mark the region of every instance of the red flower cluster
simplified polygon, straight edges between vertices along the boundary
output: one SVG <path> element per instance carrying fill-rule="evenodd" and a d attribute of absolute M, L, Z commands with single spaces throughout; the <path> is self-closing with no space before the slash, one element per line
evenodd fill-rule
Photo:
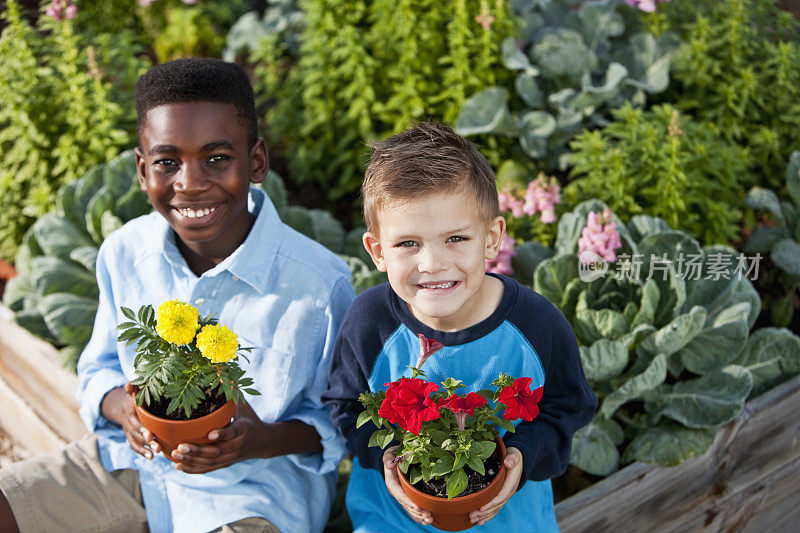
<path fill-rule="evenodd" d="M 538 416 L 539 412 L 538 403 L 542 398 L 543 388 L 540 387 L 531 392 L 530 386 L 533 378 L 528 377 L 522 377 L 516 379 L 513 384 L 500 391 L 497 402 L 507 405 L 502 418 L 509 420 L 514 420 L 521 418 L 526 421 L 531 421 Z"/>
<path fill-rule="evenodd" d="M 422 421 L 436 420 L 441 416 L 437 406 L 429 395 L 433 392 L 438 391 L 439 387 L 434 383 L 414 378 L 402 378 L 397 381 L 384 384 L 387 388 L 386 395 L 378 411 L 378 415 L 392 423 L 397 424 L 402 428 L 419 436 Z"/>
<path fill-rule="evenodd" d="M 460 397 L 455 394 L 449 397 L 440 399 L 438 407 L 443 408 L 447 408 L 455 412 L 463 412 L 471 416 L 474 416 L 474 410 L 486 404 L 488 400 L 474 392 L 469 392 L 466 397 Z"/>

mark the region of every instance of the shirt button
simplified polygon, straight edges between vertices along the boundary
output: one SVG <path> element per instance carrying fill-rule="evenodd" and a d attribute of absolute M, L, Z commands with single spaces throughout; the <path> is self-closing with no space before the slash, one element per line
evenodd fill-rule
<path fill-rule="evenodd" d="M 203 299 L 205 298 L 198 298 L 195 300 L 195 304 L 199 306 L 203 304 L 205 300 Z"/>

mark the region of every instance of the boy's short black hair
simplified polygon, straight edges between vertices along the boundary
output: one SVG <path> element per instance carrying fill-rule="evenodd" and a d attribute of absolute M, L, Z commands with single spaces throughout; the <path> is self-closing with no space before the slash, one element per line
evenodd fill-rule
<path fill-rule="evenodd" d="M 379 210 L 395 200 L 411 200 L 435 193 L 465 193 L 473 199 L 481 213 L 488 221 L 499 215 L 498 195 L 495 182 L 495 175 L 489 163 L 476 146 L 444 125 L 431 122 L 415 123 L 410 129 L 394 135 L 382 141 L 368 144 L 372 150 L 367 166 L 361 190 L 363 201 L 364 217 L 369 232 L 378 230 L 377 215 Z"/>
<path fill-rule="evenodd" d="M 257 139 L 257 121 L 253 89 L 246 74 L 238 65 L 211 58 L 188 58 L 175 60 L 155 66 L 139 78 L 135 87 L 135 101 L 137 116 L 137 131 L 140 132 L 145 125 L 147 111 L 158 106 L 170 104 L 196 102 L 208 102 L 232 104 L 236 107 L 240 123 L 246 128 L 249 146 L 253 146 Z"/>

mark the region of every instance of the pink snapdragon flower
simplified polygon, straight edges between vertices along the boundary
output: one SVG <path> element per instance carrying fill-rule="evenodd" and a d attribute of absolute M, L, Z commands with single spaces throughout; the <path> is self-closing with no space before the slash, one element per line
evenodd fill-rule
<path fill-rule="evenodd" d="M 511 258 L 515 255 L 514 246 L 514 239 L 505 234 L 503 234 L 500 250 L 497 257 L 492 260 L 486 260 L 486 272 L 488 272 L 505 275 L 509 275 L 513 273 L 513 269 L 511 265 Z"/>
<path fill-rule="evenodd" d="M 588 250 L 595 253 L 609 263 L 614 263 L 617 259 L 615 251 L 622 246 L 621 239 L 614 223 L 610 222 L 612 213 L 610 209 L 605 209 L 600 217 L 593 211 L 588 214 L 587 220 L 587 224 L 582 231 L 582 236 L 578 239 L 579 255 Z"/>
<path fill-rule="evenodd" d="M 74 3 L 74 0 L 53 0 L 46 9 L 45 14 L 58 21 L 62 20 L 62 16 L 68 20 L 73 19 L 77 11 L 77 7 Z"/>
<path fill-rule="evenodd" d="M 499 210 L 501 213 L 506 212 L 510 212 L 514 218 L 520 218 L 524 213 L 523 208 L 524 204 L 523 200 L 519 199 L 510 191 L 500 191 L 498 194 Z"/>
<path fill-rule="evenodd" d="M 560 187 L 553 177 L 549 182 L 541 174 L 538 178 L 529 183 L 525 194 L 523 210 L 526 214 L 533 215 L 537 212 L 541 213 L 540 218 L 542 222 L 548 224 L 556 221 L 555 211 L 554 206 L 561 203 Z"/>
<path fill-rule="evenodd" d="M 671 1 L 669 0 L 625 0 L 625 3 L 630 6 L 637 8 L 645 12 L 654 12 L 656 9 L 656 4 Z"/>

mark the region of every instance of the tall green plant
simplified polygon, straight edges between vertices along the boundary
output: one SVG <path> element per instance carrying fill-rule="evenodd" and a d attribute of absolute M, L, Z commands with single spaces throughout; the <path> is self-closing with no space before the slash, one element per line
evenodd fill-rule
<path fill-rule="evenodd" d="M 695 121 L 668 105 L 657 106 L 646 112 L 627 105 L 613 112 L 615 120 L 603 129 L 581 132 L 571 144 L 571 176 L 576 179 L 564 189 L 564 201 L 573 206 L 583 199 L 594 196 L 608 204 L 614 212 L 625 218 L 638 214 L 646 214 L 663 218 L 672 226 L 708 243 L 728 243 L 736 237 L 744 191 L 741 176 L 744 170 L 742 148 L 726 143 L 708 124 Z"/>
<path fill-rule="evenodd" d="M 323 188 L 329 199 L 354 198 L 362 177 L 366 141 L 382 138 L 407 127 L 411 121 L 430 119 L 453 123 L 467 95 L 500 81 L 505 74 L 495 68 L 500 62 L 500 42 L 513 32 L 513 20 L 506 0 L 440 2 L 433 0 L 359 0 L 348 2 L 329 0 L 307 0 L 299 3 L 305 14 L 305 25 L 298 58 L 295 62 L 278 39 L 266 39 L 253 58 L 261 62 L 258 71 L 262 101 L 275 103 L 266 116 L 276 146 L 283 146 L 287 154 L 292 178 L 299 183 L 315 183 Z M 279 53 L 284 59 L 274 60 Z"/>
<path fill-rule="evenodd" d="M 676 55 L 672 75 L 674 82 L 668 97 L 679 109 L 689 112 L 707 123 L 723 138 L 747 148 L 747 184 L 781 189 L 785 165 L 792 151 L 800 146 L 800 70 L 800 36 L 798 24 L 790 14 L 779 9 L 776 0 L 729 0 L 722 2 L 698 2 L 690 0 L 674 0 L 660 8 L 667 17 L 667 25 L 680 34 L 685 42 Z"/>
<path fill-rule="evenodd" d="M 35 220 L 53 207 L 56 193 L 61 185 L 77 178 L 94 165 L 111 158 L 134 141 L 134 107 L 124 108 L 117 102 L 115 86 L 130 87 L 145 65 L 145 60 L 121 59 L 108 37 L 88 41 L 73 31 L 72 20 L 57 21 L 48 16 L 40 16 L 34 28 L 24 17 L 16 0 L 8 0 L 3 16 L 7 25 L 0 37 L 0 57 L 6 58 L 0 65 L 0 157 L 3 163 L 0 167 L 0 256 L 12 258 L 25 232 Z"/>

